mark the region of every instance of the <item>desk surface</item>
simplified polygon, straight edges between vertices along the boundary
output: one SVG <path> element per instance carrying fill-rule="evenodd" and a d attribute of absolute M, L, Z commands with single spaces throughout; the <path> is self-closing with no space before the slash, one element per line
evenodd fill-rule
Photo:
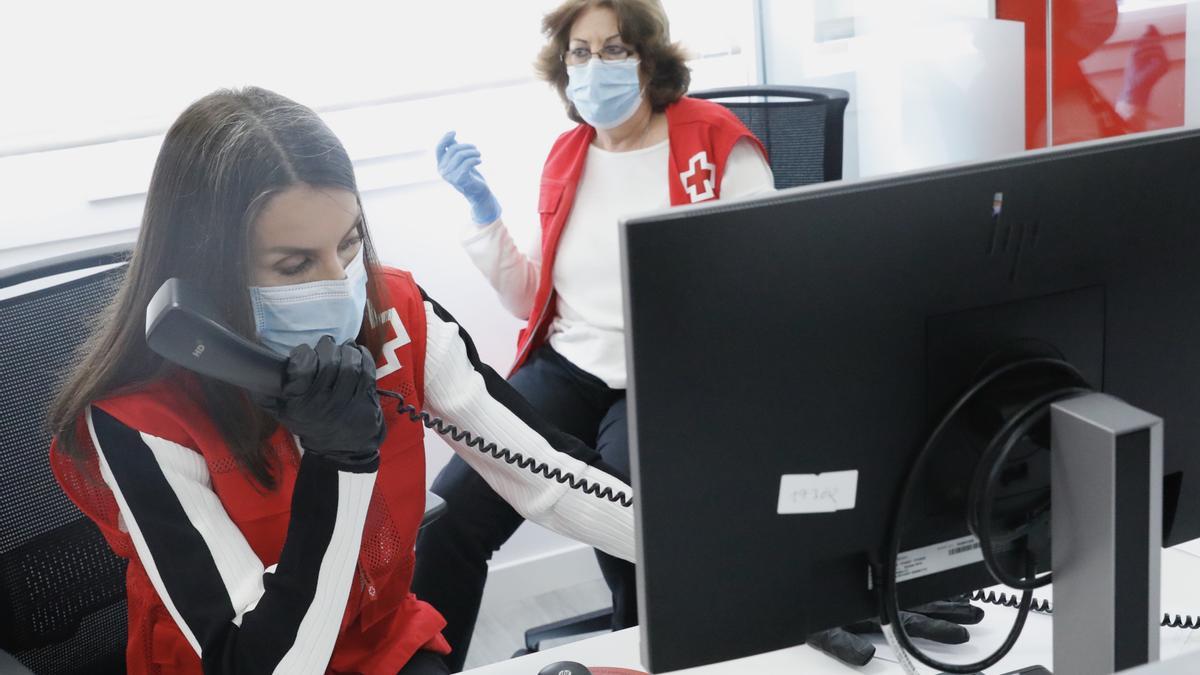
<path fill-rule="evenodd" d="M 886 643 L 880 637 L 874 640 L 877 648 L 876 658 L 864 668 L 850 668 L 807 646 L 799 646 L 728 662 L 674 672 L 680 675 L 847 675 L 855 674 L 876 675 L 904 673 Z M 463 675 L 536 675 L 541 668 L 556 661 L 575 661 L 591 666 L 620 667 L 641 670 L 639 629 L 634 628 L 569 644 L 554 649 L 467 671 Z M 1163 611 L 1173 614 L 1200 614 L 1200 543 L 1194 543 L 1163 551 Z M 971 627 L 972 639 L 969 644 L 949 647 L 924 644 L 930 655 L 954 662 L 964 662 L 980 658 L 997 647 L 1007 634 L 1017 611 L 985 605 L 986 618 L 980 625 Z M 1032 614 L 1028 620 L 1021 637 L 1011 653 L 999 664 L 987 672 L 997 674 L 1036 664 L 1052 667 L 1051 616 Z M 1200 650 L 1200 631 L 1162 629 L 1161 658 L 1170 658 L 1186 651 Z M 1038 597 L 1052 598 L 1050 592 L 1041 592 Z M 922 672 L 934 673 L 931 669 L 923 668 Z"/>

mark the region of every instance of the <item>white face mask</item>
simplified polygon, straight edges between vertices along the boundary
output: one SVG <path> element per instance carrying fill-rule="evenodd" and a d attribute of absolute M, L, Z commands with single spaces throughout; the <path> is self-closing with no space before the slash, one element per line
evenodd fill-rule
<path fill-rule="evenodd" d="M 364 249 L 360 246 L 359 252 L 346 268 L 346 278 L 280 286 L 250 287 L 250 293 L 256 328 L 260 341 L 275 352 L 287 356 L 293 347 L 303 344 L 314 346 L 323 335 L 331 335 L 338 345 L 357 337 L 363 320 L 367 296 L 367 275 L 364 260 Z"/>
<path fill-rule="evenodd" d="M 580 116 L 595 129 L 612 129 L 631 119 L 644 99 L 639 77 L 640 61 L 631 58 L 619 63 L 607 63 L 599 59 L 594 59 L 584 65 L 568 66 L 567 99 L 572 102 Z"/>

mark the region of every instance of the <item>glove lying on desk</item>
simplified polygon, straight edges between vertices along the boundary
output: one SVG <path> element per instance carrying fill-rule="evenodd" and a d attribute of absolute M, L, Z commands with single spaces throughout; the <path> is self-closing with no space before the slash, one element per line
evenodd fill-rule
<path fill-rule="evenodd" d="M 969 641 L 969 633 L 964 626 L 977 624 L 983 619 L 984 613 L 982 609 L 971 605 L 966 595 L 949 600 L 934 602 L 901 612 L 901 621 L 909 636 L 946 644 L 961 644 Z M 861 635 L 882 632 L 878 620 L 868 620 L 842 627 L 815 633 L 806 640 L 808 644 L 849 665 L 860 666 L 867 664 L 874 656 L 875 646 Z"/>

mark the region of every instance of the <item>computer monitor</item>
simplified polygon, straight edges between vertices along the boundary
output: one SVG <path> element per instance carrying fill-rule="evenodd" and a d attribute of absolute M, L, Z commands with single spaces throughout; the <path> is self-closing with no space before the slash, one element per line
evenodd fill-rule
<path fill-rule="evenodd" d="M 800 644 L 810 633 L 878 614 L 876 595 L 868 587 L 867 561 L 879 559 L 900 482 L 934 422 L 989 361 L 1009 350 L 1044 350 L 1068 360 L 1096 387 L 1165 420 L 1164 544 L 1200 537 L 1200 233 L 1200 132 L 1188 129 L 1037 152 L 1008 159 L 855 182 L 793 189 L 758 199 L 676 209 L 622 223 L 629 366 L 630 428 L 639 548 L 638 577 L 644 655 L 652 671 L 668 671 Z M 910 530 L 912 547 L 964 537 L 964 487 L 974 458 L 930 478 Z M 857 487 L 853 507 L 825 513 L 780 513 L 781 477 L 824 474 L 815 487 Z M 902 584 L 904 602 L 929 601 L 994 583 L 979 563 Z M 1050 485 L 1038 462 L 1011 477 L 1018 492 Z M 819 488 L 794 510 L 821 511 Z"/>

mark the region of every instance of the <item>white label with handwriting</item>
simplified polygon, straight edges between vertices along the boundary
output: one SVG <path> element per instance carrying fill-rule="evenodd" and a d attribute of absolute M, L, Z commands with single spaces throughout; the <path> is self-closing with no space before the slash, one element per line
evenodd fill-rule
<path fill-rule="evenodd" d="M 851 470 L 816 474 L 797 474 L 783 475 L 781 479 L 778 506 L 778 514 L 797 514 L 830 513 L 855 508 L 858 474 L 858 470 Z"/>

